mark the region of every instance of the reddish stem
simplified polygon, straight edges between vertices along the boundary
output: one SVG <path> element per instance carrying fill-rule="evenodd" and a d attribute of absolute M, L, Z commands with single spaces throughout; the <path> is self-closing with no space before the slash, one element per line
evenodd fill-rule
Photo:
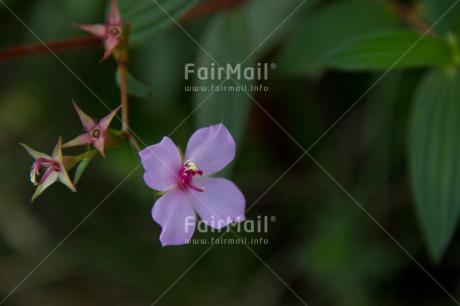
<path fill-rule="evenodd" d="M 93 36 L 87 36 L 83 37 L 73 38 L 63 40 L 59 40 L 51 41 L 45 43 L 33 44 L 29 44 L 16 47 L 7 48 L 0 51 L 0 61 L 2 60 L 11 59 L 28 56 L 29 55 L 37 54 L 49 52 L 49 48 L 50 49 L 55 52 L 85 47 L 90 47 L 95 46 L 100 44 L 100 38 Z"/>
<path fill-rule="evenodd" d="M 123 62 L 119 62 L 118 65 L 120 76 L 120 87 L 122 111 L 122 131 L 127 132 L 128 132 L 129 128 L 128 119 L 129 121 L 128 114 L 128 103 L 127 82 L 127 77 L 126 64 Z"/>
<path fill-rule="evenodd" d="M 183 16 L 178 22 L 184 22 L 192 20 L 224 9 L 230 9 L 234 7 L 238 6 L 249 0 L 210 0 L 200 4 L 194 7 Z"/>
<path fill-rule="evenodd" d="M 127 70 L 125 61 L 120 61 L 118 64 L 120 76 L 120 87 L 122 111 L 122 130 L 128 137 L 129 142 L 133 145 L 137 152 L 139 152 L 142 150 L 135 137 L 131 134 L 128 122 L 129 122 L 128 100 L 127 77 Z"/>
<path fill-rule="evenodd" d="M 434 32 L 429 28 L 431 27 L 419 18 L 416 7 L 409 5 L 396 2 L 392 2 L 393 8 L 400 20 L 401 20 L 408 26 L 423 33 L 427 33 L 433 36 Z"/>
<path fill-rule="evenodd" d="M 96 46 L 100 43 L 100 39 L 94 36 L 87 36 L 83 37 L 62 40 L 58 40 L 46 42 L 46 45 L 42 43 L 33 44 L 29 44 L 21 46 L 8 48 L 0 50 L 0 61 L 5 60 L 23 57 L 31 55 L 45 53 L 49 51 L 48 47 L 55 52 L 65 51 L 79 48 Z M 194 7 L 180 19 L 180 22 L 186 22 L 212 13 L 221 10 L 234 7 L 240 5 L 249 0 L 210 0 Z"/>

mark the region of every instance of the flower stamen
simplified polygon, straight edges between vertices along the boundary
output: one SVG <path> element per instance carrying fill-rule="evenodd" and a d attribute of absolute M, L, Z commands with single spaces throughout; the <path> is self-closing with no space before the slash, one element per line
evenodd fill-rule
<path fill-rule="evenodd" d="M 122 32 L 121 27 L 117 26 L 113 26 L 109 27 L 109 28 L 107 32 L 109 36 L 114 37 L 116 38 L 120 36 Z"/>
<path fill-rule="evenodd" d="M 91 131 L 90 135 L 93 140 L 99 139 L 102 134 L 102 132 L 100 128 L 97 127 L 95 128 Z"/>
<path fill-rule="evenodd" d="M 179 179 L 180 179 L 180 183 L 179 187 L 182 189 L 190 188 L 193 190 L 200 192 L 204 192 L 204 189 L 196 187 L 197 186 L 192 185 L 192 180 L 194 176 L 198 174 L 198 175 L 202 176 L 203 175 L 203 171 L 199 170 L 193 160 L 187 160 L 180 169 L 178 173 Z"/>
<path fill-rule="evenodd" d="M 51 173 L 55 172 L 59 172 L 61 171 L 61 167 L 58 161 L 50 159 L 44 158 L 38 158 L 33 164 L 31 170 L 30 178 L 32 183 L 36 186 L 38 186 L 44 183 Z M 37 182 L 37 176 L 39 176 L 41 171 L 45 169 L 46 169 L 44 174 L 38 183 Z"/>

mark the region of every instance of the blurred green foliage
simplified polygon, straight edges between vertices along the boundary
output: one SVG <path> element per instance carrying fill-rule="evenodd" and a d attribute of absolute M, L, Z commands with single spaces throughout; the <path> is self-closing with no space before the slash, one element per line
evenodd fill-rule
<path fill-rule="evenodd" d="M 459 101 L 458 84 L 460 9 L 456 1 L 407 1 L 402 8 L 396 1 L 360 0 L 286 0 L 249 0 L 237 7 L 182 23 L 180 29 L 153 1 L 119 1 L 122 14 L 132 22 L 131 85 L 131 126 L 146 146 L 169 134 L 183 149 L 195 128 L 223 121 L 237 136 L 237 155 L 231 177 L 245 194 L 249 208 L 247 219 L 275 215 L 267 234 L 240 234 L 249 238 L 265 237 L 268 245 L 250 245 L 259 258 L 243 245 L 193 245 L 161 248 L 158 238 L 161 229 L 149 216 L 155 194 L 144 185 L 138 157 L 128 145 L 108 151 L 105 159 L 96 156 L 80 179 L 77 194 L 71 194 L 62 186 L 54 186 L 31 205 L 32 185 L 27 182 L 31 159 L 18 144 L 23 142 L 40 151 L 51 150 L 60 134 L 66 141 L 79 133 L 80 123 L 71 105 L 72 97 L 92 116 L 102 118 L 107 112 L 94 93 L 113 109 L 119 102 L 115 63 L 108 61 L 98 65 L 103 48 L 73 50 L 58 55 L 92 92 L 51 54 L 1 62 L 0 91 L 0 301 L 43 259 L 47 258 L 7 300 L 4 305 L 148 305 L 157 300 L 159 305 L 296 305 L 301 303 L 280 279 L 310 305 L 453 305 L 460 292 L 460 241 L 456 232 L 460 208 L 458 144 Z M 101 22 L 107 9 L 105 1 L 75 0 L 58 1 L 42 0 L 26 2 L 1 0 L 0 15 L 1 49 L 37 40 L 3 5 L 7 4 L 41 39 L 48 40 L 83 35 L 70 24 Z M 201 65 L 237 63 L 247 58 L 249 66 L 259 63 L 276 63 L 268 81 L 255 81 L 269 87 L 269 92 L 213 94 L 190 118 L 189 114 L 209 95 L 201 92 L 187 92 L 184 88 L 204 81 L 183 78 L 186 63 Z M 198 1 L 178 0 L 157 0 L 174 19 L 182 16 Z M 356 200 L 357 204 L 305 155 L 280 126 L 305 149 L 315 144 L 309 152 Z M 195 238 L 217 238 L 219 233 L 195 233 Z M 346 112 L 344 116 L 323 139 L 322 134 Z M 386 232 L 358 207 L 357 203 L 370 213 Z"/>
<path fill-rule="evenodd" d="M 208 79 L 200 80 L 195 72 L 192 88 L 204 88 L 208 90 L 195 92 L 193 96 L 193 103 L 196 119 L 196 126 L 201 127 L 223 122 L 236 140 L 240 144 L 252 104 L 251 95 L 242 90 L 212 92 L 208 91 L 213 87 L 222 88 L 229 86 L 250 87 L 254 81 L 242 78 L 238 80 L 234 78 L 229 80 L 210 77 L 212 72 L 208 72 Z M 251 55 L 252 49 L 250 42 L 250 29 L 245 16 L 242 12 L 237 11 L 230 14 L 226 12 L 215 16 L 210 22 L 199 43 L 201 47 L 197 56 L 196 69 L 200 67 L 212 67 L 206 71 L 214 71 L 216 75 L 219 67 L 224 67 L 228 64 L 235 68 L 239 64 L 242 70 L 256 65 Z"/>

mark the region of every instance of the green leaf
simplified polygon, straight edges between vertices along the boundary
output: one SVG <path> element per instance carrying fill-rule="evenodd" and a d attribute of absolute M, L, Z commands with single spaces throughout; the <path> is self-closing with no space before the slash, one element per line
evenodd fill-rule
<path fill-rule="evenodd" d="M 73 182 L 74 185 L 77 185 L 78 181 L 80 180 L 81 176 L 92 159 L 94 157 L 90 157 L 82 160 L 79 164 L 76 170 Z"/>
<path fill-rule="evenodd" d="M 248 67 L 254 67 L 252 57 L 246 59 L 251 51 L 251 45 L 247 22 L 242 12 L 238 10 L 219 14 L 213 18 L 206 28 L 201 41 L 201 45 L 206 52 L 202 51 L 198 54 L 197 64 L 194 68 L 194 84 L 191 90 L 199 89 L 193 95 L 193 102 L 196 109 L 196 126 L 201 127 L 221 123 L 225 124 L 238 143 L 245 128 L 252 102 L 244 88 L 252 85 L 253 81 L 243 78 L 243 71 Z M 221 80 L 216 76 L 219 65 L 226 68 L 228 64 L 234 67 L 241 63 L 241 78 L 236 82 L 232 79 L 227 79 L 225 72 L 221 76 Z M 197 70 L 205 67 L 210 71 L 214 68 L 216 72 L 214 80 L 211 77 L 211 71 L 206 79 L 199 80 Z M 212 86 L 228 90 L 212 91 Z M 238 79 L 235 74 L 233 79 Z"/>
<path fill-rule="evenodd" d="M 411 178 L 416 202 L 416 208 L 431 256 L 435 262 L 439 262 L 452 238 L 458 223 L 460 208 L 460 164 L 459 160 L 460 140 L 458 133 L 460 129 L 460 76 L 457 70 L 449 69 L 441 70 L 439 69 L 426 76 L 418 89 L 413 106 L 409 139 L 409 151 Z"/>
<path fill-rule="evenodd" d="M 174 24 L 173 20 L 177 20 L 195 4 L 199 1 L 197 0 L 138 0 L 134 1 L 130 0 L 118 0 L 118 4 L 123 20 L 131 20 L 131 25 L 129 43 L 131 45 L 138 45 L 148 40 L 158 32 Z"/>
<path fill-rule="evenodd" d="M 324 68 L 324 54 L 342 45 L 351 38 L 362 35 L 390 28 L 395 28 L 399 23 L 395 14 L 388 5 L 383 1 L 361 0 L 350 0 L 337 2 L 326 7 L 305 22 L 301 27 L 289 40 L 286 45 L 282 50 L 276 62 L 281 74 L 285 75 L 296 76 L 307 74 L 317 73 Z"/>
<path fill-rule="evenodd" d="M 141 79 L 146 81 L 149 86 L 154 89 L 154 102 L 156 106 L 156 111 L 173 109 L 182 99 L 184 92 L 183 90 L 178 90 L 178 88 L 183 88 L 185 82 L 183 77 L 185 64 L 195 62 L 196 50 L 196 46 L 180 29 L 176 29 L 157 35 L 153 39 L 136 50 L 136 57 L 135 62 L 131 63 L 136 70 L 136 75 Z"/>
<path fill-rule="evenodd" d="M 384 70 L 390 68 L 406 68 L 428 66 L 451 66 L 458 65 L 458 55 L 456 49 L 446 40 L 434 36 L 428 35 L 422 37 L 422 33 L 400 30 L 392 30 L 385 32 L 372 34 L 357 38 L 350 41 L 339 49 L 332 51 L 328 58 L 328 63 L 331 67 L 346 70 Z"/>
<path fill-rule="evenodd" d="M 306 14 L 319 0 L 257 0 L 251 1 L 244 7 L 244 11 L 247 16 L 252 32 L 252 42 L 256 57 L 263 55 L 282 39 L 291 30 L 292 26 L 302 20 Z"/>
<path fill-rule="evenodd" d="M 129 73 L 128 72 L 126 77 L 127 81 L 127 86 L 128 94 L 132 96 L 143 98 L 148 97 L 153 95 L 153 93 L 151 89 L 147 86 L 139 81 L 135 78 Z M 116 77 L 116 82 L 120 87 L 120 74 L 119 70 L 117 70 Z"/>

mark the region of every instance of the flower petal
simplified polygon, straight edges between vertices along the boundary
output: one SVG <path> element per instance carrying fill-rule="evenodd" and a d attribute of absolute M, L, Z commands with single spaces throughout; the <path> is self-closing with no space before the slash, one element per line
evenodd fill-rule
<path fill-rule="evenodd" d="M 21 143 L 20 145 L 22 145 L 31 156 L 35 159 L 41 158 L 52 159 L 52 157 L 46 154 L 36 151 L 32 149 L 26 145 Z"/>
<path fill-rule="evenodd" d="M 75 101 L 72 101 L 74 107 L 78 115 L 79 116 L 83 126 L 86 131 L 89 132 L 96 126 L 96 122 L 90 117 L 83 112 L 78 106 Z"/>
<path fill-rule="evenodd" d="M 55 182 L 57 181 L 59 175 L 57 172 L 50 170 L 47 171 L 52 171 L 52 172 L 42 184 L 38 186 L 35 192 L 32 197 L 31 202 L 32 202 L 46 189 Z"/>
<path fill-rule="evenodd" d="M 102 132 L 105 132 L 108 128 L 113 118 L 116 114 L 121 108 L 121 106 L 120 106 L 115 109 L 108 115 L 103 118 L 99 121 L 98 125 Z"/>
<path fill-rule="evenodd" d="M 188 143 L 184 159 L 186 160 L 193 159 L 198 169 L 202 170 L 204 176 L 208 176 L 222 169 L 234 159 L 235 153 L 235 143 L 233 138 L 225 126 L 221 124 L 220 124 L 197 130 L 191 137 Z"/>
<path fill-rule="evenodd" d="M 160 236 L 160 240 L 163 246 L 170 245 L 179 245 L 187 243 L 194 233 L 196 222 L 195 212 L 194 212 L 187 194 L 182 190 L 176 189 L 168 192 L 159 199 L 156 202 L 152 210 L 152 218 L 163 228 Z"/>
<path fill-rule="evenodd" d="M 56 160 L 63 168 L 62 150 L 62 139 L 63 138 L 59 137 L 58 141 L 53 151 L 52 156 L 54 160 Z"/>
<path fill-rule="evenodd" d="M 72 192 L 77 192 L 76 188 L 75 187 L 70 179 L 66 170 L 64 169 L 66 168 L 62 168 L 58 175 L 59 181 L 69 188 Z"/>
<path fill-rule="evenodd" d="M 105 52 L 103 57 L 101 60 L 101 62 L 107 59 L 112 53 L 114 49 L 115 49 L 119 42 L 119 38 L 117 37 L 111 37 L 109 36 L 105 41 L 104 39 L 104 44 Z"/>
<path fill-rule="evenodd" d="M 121 24 L 121 18 L 118 7 L 116 1 L 117 0 L 112 0 L 111 2 L 111 6 L 108 18 L 108 21 L 109 25 L 114 26 L 112 25 L 120 26 Z"/>
<path fill-rule="evenodd" d="M 141 160 L 145 170 L 144 179 L 147 185 L 154 190 L 165 191 L 177 187 L 179 181 L 178 172 L 181 166 L 181 157 L 178 149 L 171 139 L 165 136 L 160 143 L 147 147 L 139 153 Z"/>
<path fill-rule="evenodd" d="M 87 144 L 92 142 L 92 140 L 88 133 L 86 133 L 78 136 L 72 140 L 66 143 L 61 147 L 63 148 L 67 148 L 71 147 L 76 146 Z"/>
<path fill-rule="evenodd" d="M 107 25 L 100 24 L 90 25 L 85 25 L 75 24 L 75 26 L 94 35 L 103 39 L 106 37 L 107 33 L 107 29 L 108 29 Z"/>
<path fill-rule="evenodd" d="M 100 152 L 103 157 L 105 157 L 104 145 L 105 143 L 105 136 L 102 136 L 97 139 L 93 141 L 93 146 Z"/>
<path fill-rule="evenodd" d="M 203 221 L 210 227 L 218 229 L 226 226 L 233 221 L 240 222 L 245 220 L 244 214 L 245 212 L 245 199 L 243 195 L 236 185 L 227 179 L 219 178 L 208 178 L 195 181 L 192 183 L 199 188 L 204 189 L 204 192 L 189 191 L 191 203 L 193 207 Z"/>

